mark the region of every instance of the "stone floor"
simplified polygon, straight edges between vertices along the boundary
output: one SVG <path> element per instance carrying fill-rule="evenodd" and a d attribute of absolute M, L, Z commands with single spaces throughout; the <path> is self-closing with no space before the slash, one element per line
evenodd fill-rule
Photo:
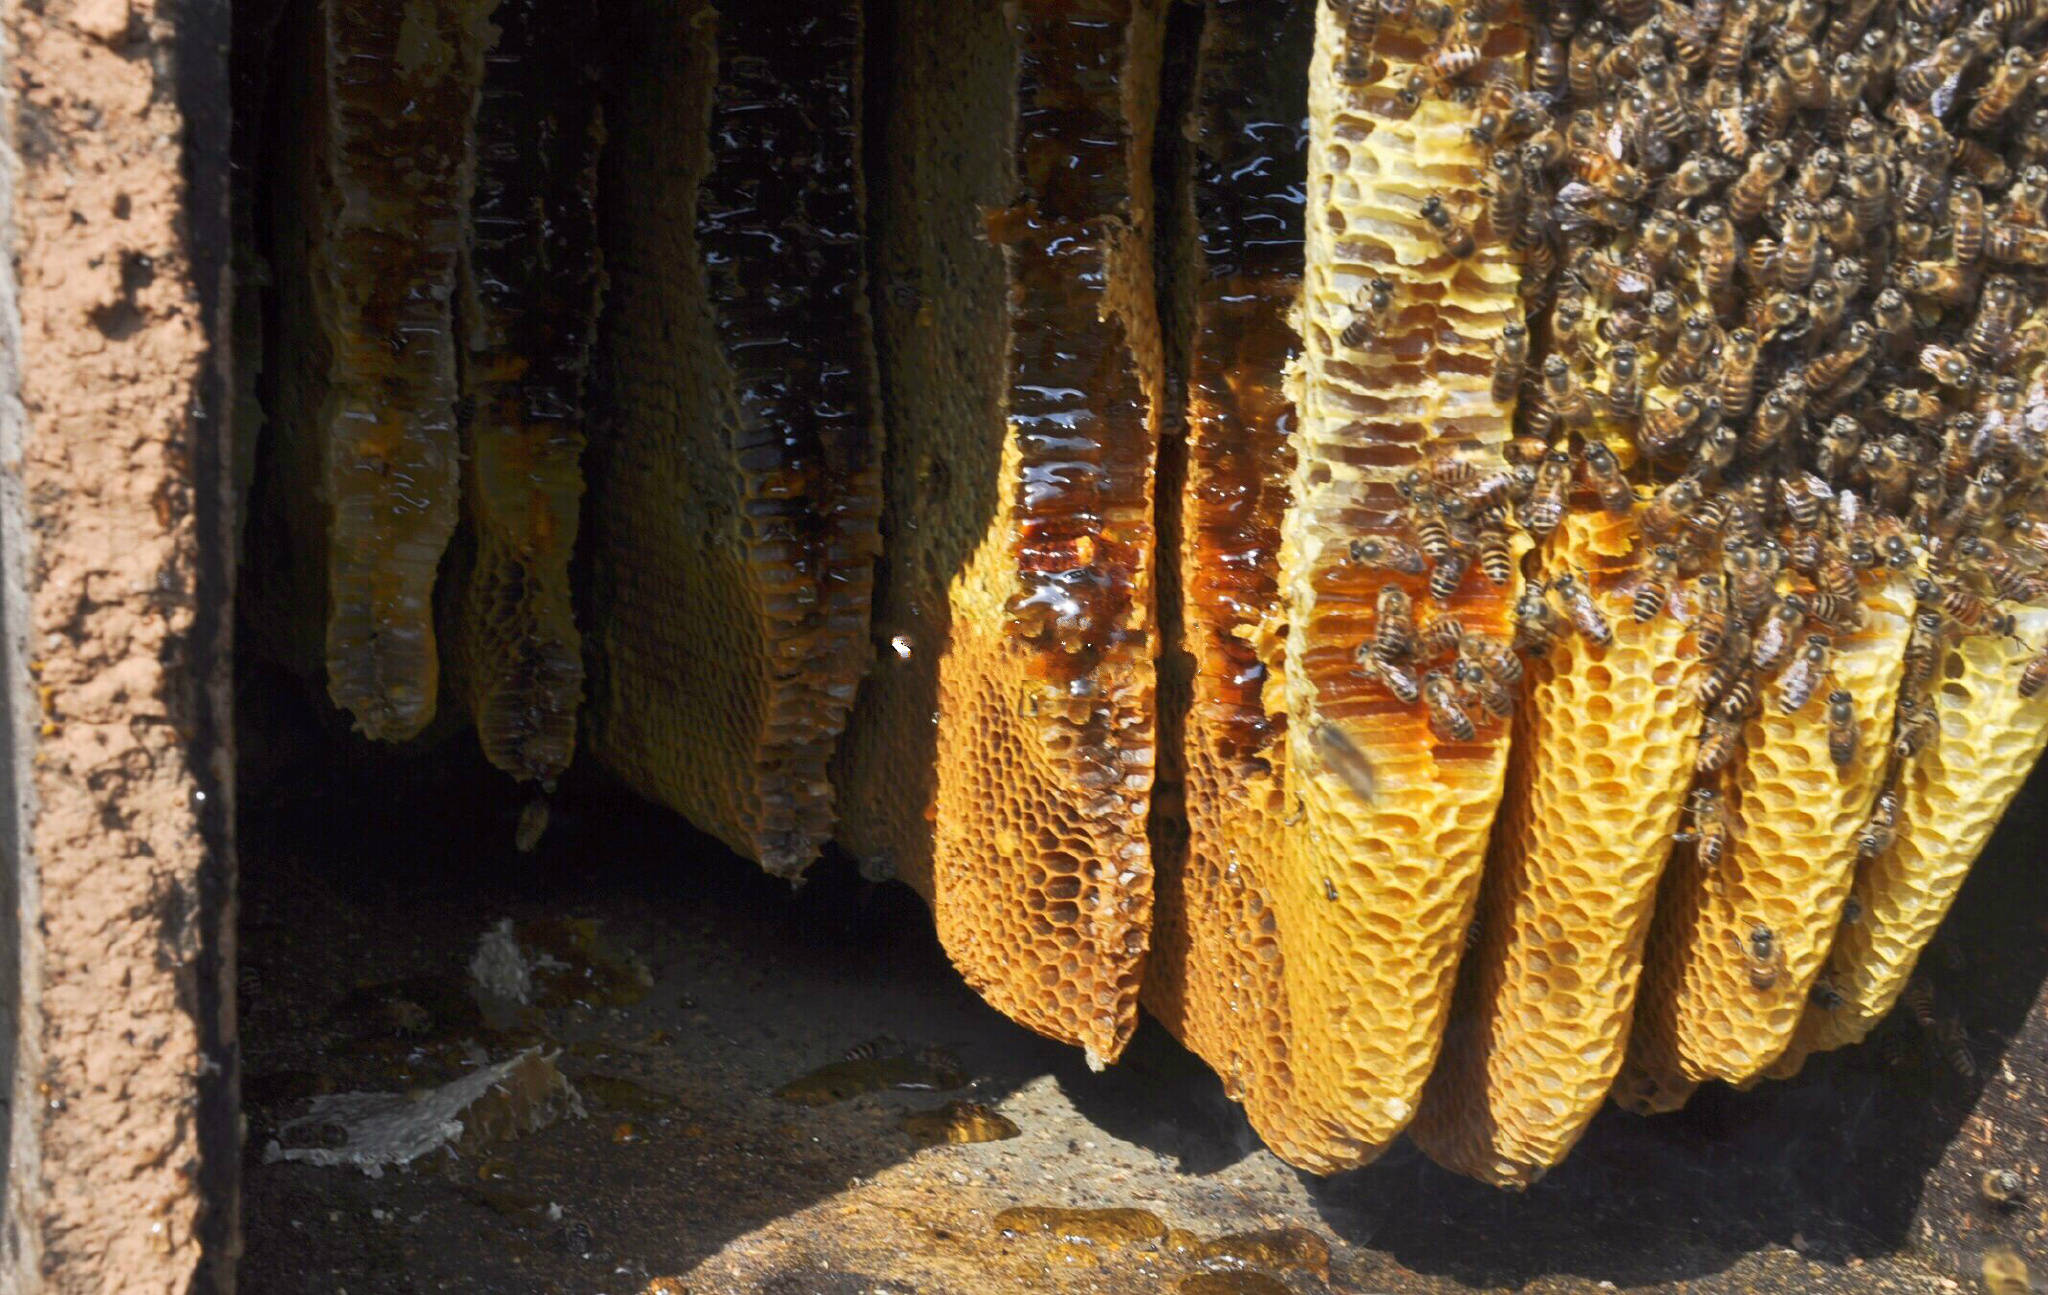
<path fill-rule="evenodd" d="M 1149 1022 L 1121 1065 L 1091 1075 L 1077 1054 L 1019 1030 L 980 1004 L 949 970 L 915 898 L 831 864 L 800 892 L 768 880 L 676 821 L 585 782 L 562 793 L 538 853 L 513 850 L 519 803 L 472 769 L 459 745 L 413 765 L 302 769 L 245 798 L 242 996 L 248 1118 L 243 1289 L 255 1294 L 434 1291 L 777 1295 L 978 1295 L 983 1292 L 1976 1291 L 1985 1257 L 2010 1248 L 2048 1272 L 2040 1168 L 2048 1157 L 2048 887 L 2042 884 L 2039 793 L 2008 824 L 1930 959 L 1940 1004 L 1968 1026 L 1975 1076 L 1962 1074 L 1908 1022 L 1893 1021 L 1871 1045 L 1815 1063 L 1801 1079 L 1741 1093 L 1707 1090 L 1684 1113 L 1649 1121 L 1607 1111 L 1568 1164 L 1526 1194 L 1507 1195 L 1446 1175 L 1402 1145 L 1369 1169 L 1325 1181 L 1294 1172 L 1263 1150 L 1209 1072 Z M 556 1049 L 589 1114 L 459 1159 L 441 1152 L 383 1176 L 264 1160 L 263 1147 L 319 1091 L 422 1089 L 533 1043 Z M 561 952 L 565 979 L 518 1019 L 485 1023 L 469 998 L 466 966 L 486 928 L 509 916 Z M 952 1101 L 978 1102 L 1016 1125 L 1008 1140 L 932 1145 L 903 1121 Z M 1141 1211 L 1061 1221 L 1055 1235 L 1005 1233 L 996 1216 L 1017 1206 Z M 1989 1167 L 2013 1168 L 2041 1191 L 2009 1213 L 1981 1201 L 1977 1181 Z M 851 1053 L 855 1061 L 795 1089 L 826 1104 L 795 1103 L 777 1090 Z M 955 1088 L 850 1090 L 900 1076 Z M 1279 1228 L 1284 1244 L 1226 1239 Z M 652 988 L 616 970 L 643 964 Z"/>

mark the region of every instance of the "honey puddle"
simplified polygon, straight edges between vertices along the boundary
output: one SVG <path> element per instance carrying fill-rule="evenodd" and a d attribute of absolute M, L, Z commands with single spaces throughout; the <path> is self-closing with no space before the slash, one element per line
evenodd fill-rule
<path fill-rule="evenodd" d="M 1289 1288 L 1279 1280 L 1266 1274 L 1253 1271 L 1211 1271 L 1192 1274 L 1180 1279 L 1172 1288 L 1176 1295 L 1291 1295 Z"/>
<path fill-rule="evenodd" d="M 1155 1244 L 1165 1240 L 1169 1231 L 1163 1221 L 1150 1211 L 1130 1207 L 1091 1209 L 1021 1206 L 1002 1210 L 995 1218 L 996 1229 L 1005 1236 L 1047 1236 L 1070 1244 L 1083 1243 L 1110 1248 L 1143 1243 Z"/>
<path fill-rule="evenodd" d="M 1006 1116 L 981 1103 L 962 1101 L 952 1101 L 934 1109 L 907 1113 L 900 1119 L 900 1126 L 915 1139 L 928 1144 L 970 1144 L 1010 1139 L 1020 1136 L 1019 1126 Z"/>
<path fill-rule="evenodd" d="M 857 1057 L 829 1063 L 786 1083 L 776 1090 L 775 1096 L 784 1101 L 807 1106 L 830 1105 L 865 1093 L 889 1089 L 941 1091 L 964 1087 L 970 1079 L 955 1059 L 940 1049 L 927 1048 L 914 1055 Z"/>

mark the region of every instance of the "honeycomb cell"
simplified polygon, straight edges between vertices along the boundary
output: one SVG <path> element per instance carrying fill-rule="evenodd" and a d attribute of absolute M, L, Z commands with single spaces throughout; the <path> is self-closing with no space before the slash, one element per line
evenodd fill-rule
<path fill-rule="evenodd" d="M 1677 850 L 1663 885 L 1630 1052 L 1630 1077 L 1618 1095 L 1630 1101 L 1634 1091 L 1683 1092 L 1685 1084 L 1716 1078 L 1741 1083 L 1763 1072 L 1787 1047 L 1832 941 L 1856 868 L 1857 840 L 1882 781 L 1913 603 L 1903 580 L 1865 589 L 1866 620 L 1860 631 L 1842 636 L 1834 661 L 1834 680 L 1853 697 L 1862 758 L 1838 772 L 1829 752 L 1825 707 L 1813 704 L 1790 716 L 1771 705 L 1750 721 L 1745 754 L 1723 780 L 1722 791 L 1738 820 L 1733 847 L 1717 870 L 1706 867 L 1695 848 Z"/>
<path fill-rule="evenodd" d="M 438 565 L 456 525 L 460 460 L 456 345 L 450 295 L 469 202 L 471 134 L 482 77 L 491 1 L 329 0 L 295 14 L 297 70 L 288 82 L 286 119 L 298 127 L 281 145 L 291 182 L 277 186 L 278 274 L 283 349 L 295 362 L 281 367 L 275 419 L 277 470 L 286 495 L 283 554 L 302 620 L 324 607 L 324 630 L 286 630 L 290 653 L 324 660 L 328 694 L 367 737 L 396 742 L 416 735 L 434 717 L 440 677 L 432 601 Z"/>
<path fill-rule="evenodd" d="M 847 813 L 839 837 L 861 859 L 898 874 L 930 899 L 942 943 L 971 986 L 1022 1024 L 1111 1060 L 1129 1039 L 1151 919 L 1152 866 L 1145 830 L 1154 759 L 1151 495 L 1163 377 L 1152 277 L 1151 127 L 1156 111 L 1164 16 L 1155 0 L 1031 1 L 1008 9 L 925 1 L 896 8 L 880 41 L 890 70 L 881 146 L 893 161 L 876 196 L 880 329 L 893 447 L 888 483 L 890 553 L 875 615 L 881 660 L 861 696 L 838 776 Z"/>
<path fill-rule="evenodd" d="M 1573 568 L 1587 570 L 1615 635 L 1605 647 L 1571 635 L 1530 665 L 1505 797 L 1481 895 L 1477 944 L 1466 956 L 1443 1049 L 1410 1135 L 1426 1154 L 1447 1167 L 1499 1186 L 1524 1187 L 1564 1159 L 1604 1100 L 1623 1059 L 1656 888 L 1681 817 L 1697 744 L 1697 716 L 1691 700 L 1701 670 L 1684 622 L 1671 616 L 1640 623 L 1628 611 L 1640 580 L 1635 522 L 1595 512 L 1569 516 L 1542 551 L 1545 578 Z"/>
<path fill-rule="evenodd" d="M 619 11 L 630 49 L 605 117 L 611 132 L 603 182 L 613 289 L 605 347 L 615 411 L 590 451 L 590 750 L 626 781 L 785 877 L 800 875 L 828 837 L 835 814 L 827 764 L 871 655 L 867 626 L 880 514 L 880 444 L 862 244 L 866 204 L 860 175 L 862 10 L 842 0 L 777 0 L 749 7 L 637 2 Z"/>
<path fill-rule="evenodd" d="M 462 344 L 463 440 L 468 467 L 463 495 L 470 553 L 453 579 L 458 608 L 447 644 L 451 688 L 464 695 L 487 760 L 518 779 L 547 783 L 565 771 L 573 754 L 583 675 L 580 640 L 571 604 L 570 560 L 578 529 L 587 378 L 602 278 L 597 240 L 597 164 L 603 130 L 586 24 L 561 0 L 502 0 L 492 15 L 498 34 L 488 56 L 475 137 L 475 187 L 460 269 L 457 312 Z"/>
<path fill-rule="evenodd" d="M 1824 971 L 1830 992 L 1807 1004 L 1791 1046 L 1774 1073 L 1795 1073 L 1806 1056 L 1859 1041 L 1890 1012 L 1962 881 L 2048 742 L 2048 695 L 2021 698 L 2017 682 L 2037 644 L 2048 641 L 2048 608 L 2026 607 L 2015 611 L 2020 641 L 1989 635 L 1969 635 L 1949 648 L 1934 695 L 1940 710 L 1940 736 L 1901 771 L 1898 835 L 1890 850 L 1860 865 Z"/>
<path fill-rule="evenodd" d="M 1518 261 L 1501 241 L 1483 236 L 1465 254 L 1436 237 L 1421 211 L 1432 196 L 1459 213 L 1478 209 L 1484 155 L 1472 135 L 1478 107 L 1457 97 L 1424 96 L 1414 109 L 1343 78 L 1343 23 L 1332 5 L 1320 7 L 1311 76 L 1305 284 L 1300 313 L 1305 357 L 1295 395 L 1300 417 L 1291 505 L 1283 521 L 1279 585 L 1286 629 L 1284 683 L 1292 819 L 1272 891 L 1291 1029 L 1288 1057 L 1293 1117 L 1321 1167 L 1356 1166 L 1375 1157 L 1411 1119 L 1436 1053 L 1506 768 L 1507 728 L 1481 719 L 1468 739 L 1436 737 L 1422 707 L 1402 704 L 1358 668 L 1354 652 L 1373 629 L 1376 594 L 1391 578 L 1352 558 L 1352 541 L 1401 538 L 1407 529 L 1396 484 L 1431 451 L 1460 450 L 1480 472 L 1498 465 L 1512 410 L 1490 393 L 1490 354 L 1503 326 L 1521 317 Z M 1421 577 L 1398 577 L 1428 615 L 1454 615 L 1469 634 L 1505 640 L 1518 579 L 1512 565 L 1500 586 L 1473 573 L 1442 599 L 1428 593 Z M 1423 76 L 1427 49 L 1403 23 L 1382 23 L 1373 60 L 1382 88 Z M 1524 36 L 1518 12 L 1484 23 L 1475 80 L 1520 75 Z M 1348 345 L 1358 291 L 1377 275 L 1392 284 L 1395 304 L 1375 334 Z"/>
<path fill-rule="evenodd" d="M 1183 725 L 1184 788 L 1179 804 L 1155 804 L 1155 821 L 1186 830 L 1153 834 L 1159 890 L 1144 1002 L 1185 1045 L 1209 1062 L 1273 1148 L 1291 1160 L 1307 1162 L 1314 1152 L 1293 1139 L 1286 1078 L 1287 1014 L 1278 943 L 1261 921 L 1281 852 L 1285 798 L 1285 715 L 1267 709 L 1279 664 L 1257 641 L 1261 623 L 1277 606 L 1279 529 L 1288 503 L 1295 415 L 1282 380 L 1300 345 L 1287 317 L 1300 293 L 1307 72 L 1313 37 L 1314 0 L 1219 0 L 1209 5 L 1198 52 L 1190 136 L 1196 142 L 1188 201 L 1197 227 L 1188 263 L 1178 268 L 1196 298 L 1189 326 L 1187 470 L 1179 497 L 1162 499 L 1161 512 L 1178 509 L 1182 650 L 1192 659 L 1192 686 Z"/>

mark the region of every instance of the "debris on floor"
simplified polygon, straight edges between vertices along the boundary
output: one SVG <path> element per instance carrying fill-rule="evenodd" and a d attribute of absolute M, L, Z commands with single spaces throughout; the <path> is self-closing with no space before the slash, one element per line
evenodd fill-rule
<path fill-rule="evenodd" d="M 535 1048 L 423 1093 L 351 1092 L 314 1097 L 309 1113 L 283 1123 L 265 1150 L 265 1162 L 298 1161 L 325 1166 L 353 1166 L 376 1178 L 388 1166 L 403 1166 L 446 1146 L 465 1156 L 546 1127 L 565 1114 L 585 1115 L 581 1100 L 555 1064 L 556 1055 Z"/>

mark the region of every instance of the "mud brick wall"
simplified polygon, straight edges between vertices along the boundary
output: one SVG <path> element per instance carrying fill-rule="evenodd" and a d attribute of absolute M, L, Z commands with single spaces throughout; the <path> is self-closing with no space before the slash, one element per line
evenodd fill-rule
<path fill-rule="evenodd" d="M 0 1289 L 24 1292 L 162 1292 L 231 1289 L 236 1131 L 231 980 L 227 612 L 232 575 L 225 480 L 225 352 L 216 342 L 227 245 L 227 0 L 0 0 L 7 101 L 0 171 L 13 258 L 0 284 L 0 610 L 8 740 L 0 744 L 8 790 L 0 931 L 0 1062 L 12 1087 L 4 1118 L 9 1165 Z"/>

